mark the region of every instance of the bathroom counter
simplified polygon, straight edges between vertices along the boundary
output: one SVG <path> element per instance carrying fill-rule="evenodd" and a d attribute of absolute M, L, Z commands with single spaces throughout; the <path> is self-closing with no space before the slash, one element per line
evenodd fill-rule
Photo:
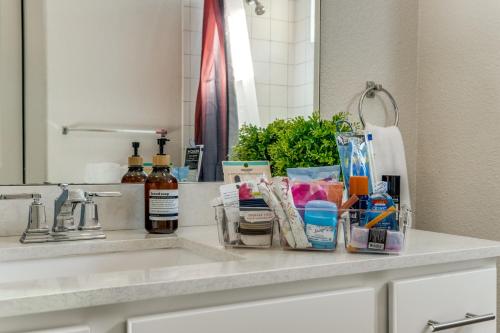
<path fill-rule="evenodd" d="M 162 267 L 161 263 L 152 268 L 96 272 L 86 274 L 67 272 L 65 277 L 36 277 L 37 272 L 33 270 L 33 278 L 20 275 L 19 279 L 0 283 L 0 318 L 20 315 L 138 301 L 172 296 L 187 295 L 316 279 L 433 265 L 485 259 L 500 256 L 500 242 L 463 237 L 417 230 L 409 230 L 406 253 L 399 255 L 348 254 L 341 243 L 336 252 L 284 251 L 278 248 L 266 250 L 224 249 L 218 245 L 217 231 L 215 226 L 181 228 L 175 236 L 150 236 L 141 231 L 121 231 L 107 232 L 107 240 L 70 242 L 57 244 L 21 245 L 15 237 L 0 238 L 0 268 L 27 260 L 36 259 L 41 261 L 60 256 L 86 254 L 114 253 L 120 251 L 134 251 L 163 249 L 168 257 L 168 248 L 183 248 L 194 254 L 207 258 L 207 262 L 193 264 L 173 265 Z"/>

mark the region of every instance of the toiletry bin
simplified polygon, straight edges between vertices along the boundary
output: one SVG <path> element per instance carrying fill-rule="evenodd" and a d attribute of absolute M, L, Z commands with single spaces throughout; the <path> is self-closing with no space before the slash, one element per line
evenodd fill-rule
<path fill-rule="evenodd" d="M 401 254 L 405 249 L 407 231 L 410 227 L 410 224 L 412 212 L 405 208 L 398 211 L 393 207 L 389 210 L 384 211 L 376 210 L 365 210 L 361 212 L 354 210 L 349 210 L 342 213 L 339 219 L 339 223 L 342 223 L 345 247 L 348 252 L 355 253 Z M 365 225 L 360 225 L 351 221 L 350 216 L 361 214 L 368 216 L 380 216 L 380 221 L 373 225 L 369 223 Z M 383 221 L 383 216 L 395 216 L 399 215 L 399 220 L 396 221 L 397 227 L 392 230 L 386 228 Z M 381 227 L 377 227 L 378 223 L 381 223 Z"/>

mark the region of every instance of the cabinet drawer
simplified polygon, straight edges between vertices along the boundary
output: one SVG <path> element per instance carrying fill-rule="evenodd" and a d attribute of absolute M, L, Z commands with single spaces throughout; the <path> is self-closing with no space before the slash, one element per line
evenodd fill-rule
<path fill-rule="evenodd" d="M 128 320 L 128 333 L 190 333 L 209 332 L 228 333 L 285 332 L 290 333 L 319 332 L 354 332 L 373 333 L 375 326 L 375 305 L 374 290 L 370 288 L 353 289 L 283 298 L 205 308 L 137 318 Z M 363 309 L 363 320 L 359 320 L 359 308 Z"/>
<path fill-rule="evenodd" d="M 431 320 L 442 323 L 459 321 L 464 319 L 467 313 L 482 315 L 492 313 L 496 315 L 496 268 L 491 268 L 459 272 L 392 281 L 389 286 L 390 326 L 390 333 L 414 333 L 431 332 L 427 327 L 427 322 Z M 446 330 L 446 332 L 475 333 L 496 333 L 496 320 L 483 322 Z"/>

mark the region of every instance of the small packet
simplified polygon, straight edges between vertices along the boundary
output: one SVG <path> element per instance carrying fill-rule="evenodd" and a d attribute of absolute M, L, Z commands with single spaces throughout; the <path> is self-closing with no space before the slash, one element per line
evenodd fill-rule
<path fill-rule="evenodd" d="M 321 200 L 333 202 L 339 207 L 341 206 L 343 194 L 343 184 L 338 181 L 340 173 L 340 166 L 337 165 L 333 166 L 316 167 L 304 168 L 291 168 L 287 169 L 288 176 L 291 182 L 291 189 L 294 201 L 297 208 L 304 208 L 309 201 L 316 200 Z"/>
<path fill-rule="evenodd" d="M 256 183 L 260 182 L 262 179 L 269 180 L 271 179 L 271 175 L 270 164 L 268 161 L 223 161 L 222 164 L 223 165 L 224 181 L 226 184 L 233 183 L 239 183 L 243 182 L 252 181 Z"/>
<path fill-rule="evenodd" d="M 394 201 L 387 193 L 387 182 L 378 182 L 376 186 L 373 194 L 369 196 L 367 204 L 367 212 L 361 220 L 361 226 L 363 226 L 394 205 Z M 398 220 L 396 216 L 398 212 L 396 214 L 392 214 L 385 218 L 376 225 L 376 228 L 381 229 L 397 231 L 399 230 Z"/>
<path fill-rule="evenodd" d="M 387 231 L 388 230 L 383 229 L 373 228 L 369 230 L 367 249 L 378 250 L 384 250 L 386 245 Z"/>

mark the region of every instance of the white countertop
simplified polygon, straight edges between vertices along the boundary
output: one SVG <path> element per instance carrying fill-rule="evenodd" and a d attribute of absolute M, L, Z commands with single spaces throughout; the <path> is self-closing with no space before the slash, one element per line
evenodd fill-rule
<path fill-rule="evenodd" d="M 141 231 L 121 231 L 107 232 L 107 240 L 69 242 L 52 244 L 26 245 L 19 244 L 17 237 L 0 237 L 0 266 L 16 260 L 50 258 L 65 255 L 90 254 L 95 253 L 157 249 L 180 247 L 218 262 L 210 263 L 120 271 L 14 282 L 0 283 L 0 317 L 134 301 L 154 298 L 216 291 L 354 274 L 487 258 L 500 256 L 500 242 L 490 241 L 410 229 L 405 253 L 400 255 L 382 255 L 348 254 L 341 243 L 335 252 L 284 251 L 278 248 L 266 250 L 234 249 L 226 250 L 219 246 L 215 226 L 181 228 L 175 236 L 150 236 Z"/>

